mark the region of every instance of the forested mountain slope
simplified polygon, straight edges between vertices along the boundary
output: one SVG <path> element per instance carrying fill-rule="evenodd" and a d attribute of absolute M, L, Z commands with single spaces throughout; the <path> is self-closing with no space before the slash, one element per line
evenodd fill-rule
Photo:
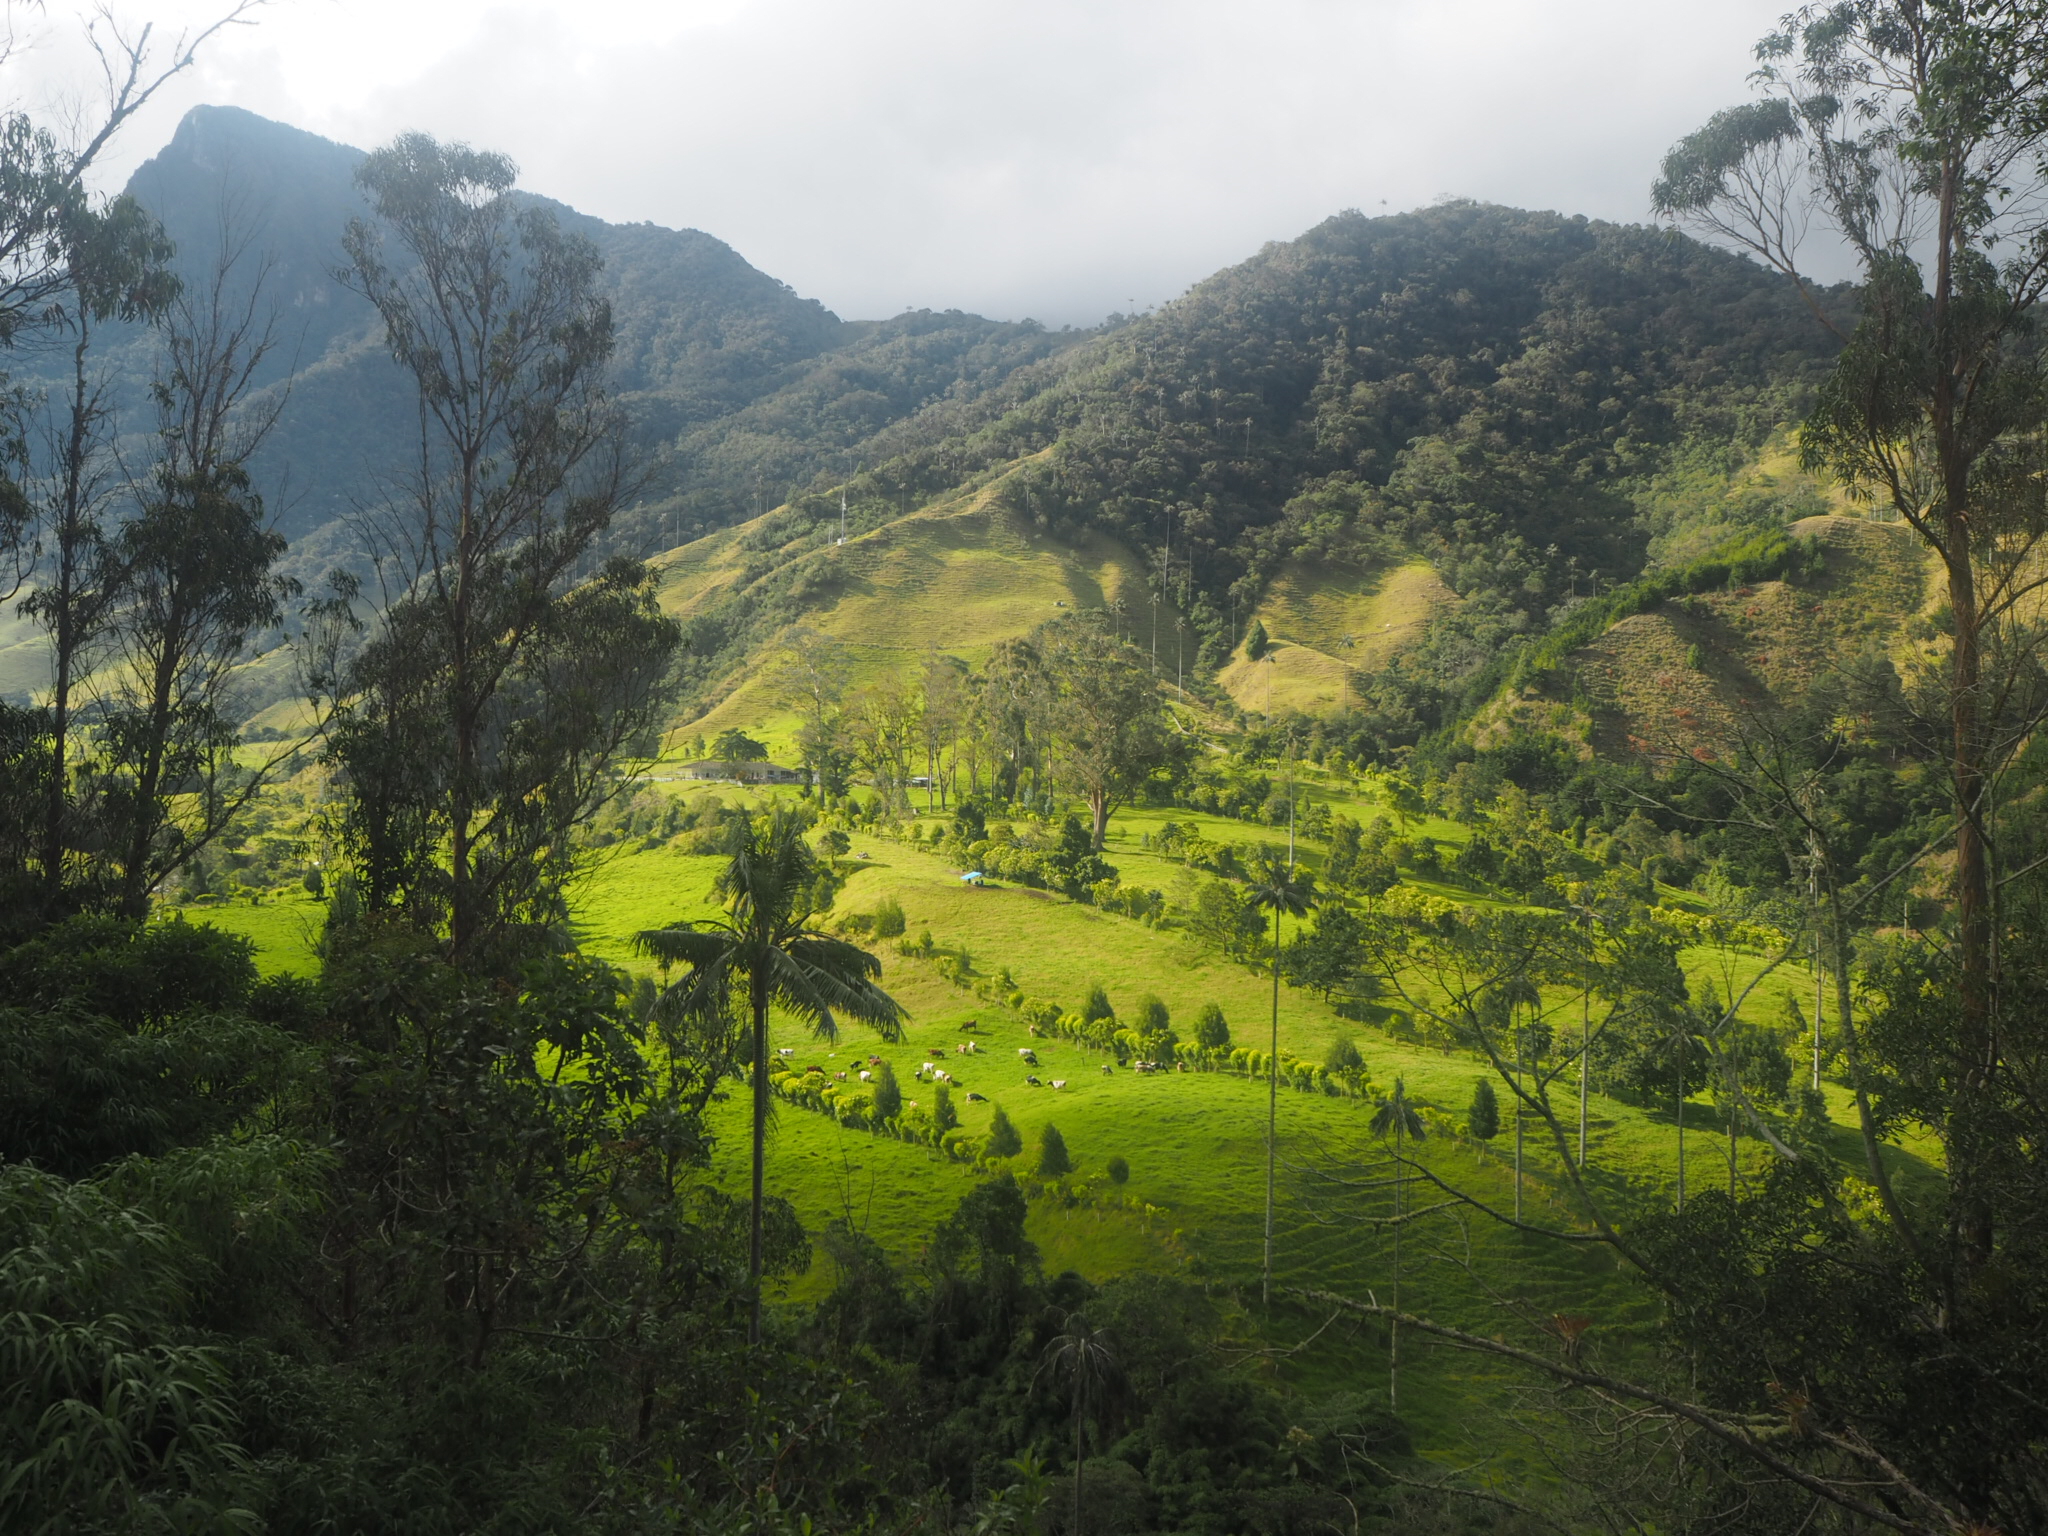
<path fill-rule="evenodd" d="M 882 430 L 868 446 L 878 460 L 845 484 L 854 533 L 981 488 L 1026 528 L 1071 542 L 1103 535 L 1133 553 L 1154 592 L 1187 620 L 1193 663 L 1207 673 L 1228 662 L 1262 602 L 1304 617 L 1317 598 L 1288 590 L 1313 569 L 1325 612 L 1298 641 L 1319 649 L 1292 701 L 1311 707 L 1364 702 L 1378 738 L 1391 745 L 1446 719 L 1473 673 L 1598 589 L 1722 539 L 1826 508 L 1806 481 L 1749 473 L 1829 358 L 1825 335 L 1790 286 L 1749 262 L 1663 232 L 1470 203 L 1373 220 L 1348 212 L 1208 280 L 1159 312 L 1119 326 L 970 399 L 941 402 Z M 757 556 L 720 602 L 692 604 L 692 684 L 705 699 L 778 629 L 838 600 L 812 557 L 839 535 L 838 489 L 802 496 L 747 536 Z M 1369 597 L 1398 569 L 1407 585 L 1377 617 Z M 1363 672 L 1368 698 L 1351 699 L 1347 669 Z M 1400 630 L 1409 644 L 1359 644 Z"/>
<path fill-rule="evenodd" d="M 1072 343 L 1079 334 L 949 312 L 849 323 L 754 267 L 713 235 L 646 224 L 613 225 L 549 203 L 563 225 L 599 246 L 617 331 L 611 388 L 630 414 L 647 483 L 640 503 L 612 529 L 614 547 L 636 552 L 745 518 L 782 501 L 824 469 L 844 474 L 877 429 L 939 398 L 969 396 Z M 192 292 L 209 282 L 225 251 L 239 254 L 229 285 L 240 296 L 260 280 L 256 310 L 276 313 L 276 346 L 258 377 L 288 397 L 276 428 L 251 467 L 292 550 L 287 562 L 304 578 L 352 552 L 348 514 L 381 498 L 417 440 L 413 388 L 388 359 L 371 306 L 337 280 L 343 228 L 366 210 L 352 177 L 364 153 L 231 107 L 198 107 L 187 115 L 166 147 L 136 171 L 126 189 L 158 218 L 177 247 L 176 267 Z M 125 385 L 127 432 L 150 429 L 146 390 L 159 343 L 154 331 L 107 331 L 96 342 L 100 363 Z M 18 378 L 47 383 L 69 359 L 51 351 L 9 360 Z"/>

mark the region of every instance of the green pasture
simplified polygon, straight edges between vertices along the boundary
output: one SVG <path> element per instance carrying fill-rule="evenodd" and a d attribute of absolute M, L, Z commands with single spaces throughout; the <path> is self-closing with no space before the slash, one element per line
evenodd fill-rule
<path fill-rule="evenodd" d="M 873 1056 L 890 1061 L 908 1102 L 929 1103 L 919 1062 L 943 1063 L 963 1125 L 978 1136 L 999 1102 L 1024 1136 L 1028 1172 L 1043 1125 L 1057 1124 L 1078 1164 L 1075 1205 L 1035 1201 L 1030 1229 L 1048 1264 L 1099 1279 L 1146 1270 L 1177 1274 L 1244 1298 L 1262 1348 L 1316 1340 L 1285 1360 L 1286 1373 L 1316 1390 L 1385 1390 L 1384 1334 L 1285 1302 L 1268 1315 L 1255 1306 L 1262 1260 L 1266 1084 L 1231 1074 L 1139 1074 L 1071 1041 L 1032 1038 L 1020 1020 L 883 944 L 884 985 L 911 1010 L 905 1038 L 890 1045 L 855 1027 L 829 1043 L 777 1019 L 772 1042 L 789 1066 L 857 1076 Z M 855 834 L 837 912 L 871 911 L 886 896 L 903 905 L 909 935 L 970 954 L 975 971 L 1073 1009 L 1098 982 L 1121 1013 L 1156 994 L 1184 1029 L 1206 1002 L 1221 1004 L 1236 1042 L 1265 1048 L 1271 1028 L 1271 978 L 1203 951 L 1182 934 L 1002 882 L 973 888 L 935 851 L 882 836 Z M 1602 1248 L 1518 1234 L 1471 1211 L 1446 1211 L 1404 1229 L 1403 1305 L 1490 1333 L 1557 1313 L 1590 1316 L 1610 1349 L 1635 1350 L 1649 1322 L 1644 1298 Z M 1394 1268 L 1383 1151 L 1367 1131 L 1372 1103 L 1282 1090 L 1277 1101 L 1280 1161 L 1275 1284 L 1390 1299 Z M 934 1151 L 778 1103 L 768 1179 L 817 1237 L 836 1219 L 871 1234 L 900 1263 L 915 1265 L 930 1231 L 979 1175 Z M 584 951 L 649 974 L 629 942 L 636 931 L 708 912 L 718 857 L 623 844 L 604 851 L 575 892 L 576 933 Z M 1339 1036 L 1356 1040 L 1381 1091 L 1401 1077 L 1415 1100 L 1462 1120 L 1480 1062 L 1346 1019 L 1313 996 L 1283 988 L 1278 1025 L 1282 1050 L 1317 1060 Z M 1488 1416 L 1512 1398 L 1507 1381 L 1484 1363 L 1413 1340 L 1404 1349 L 1401 1407 L 1432 1454 L 1453 1457 L 1465 1443 L 1518 1444 Z M 1634 1215 L 1669 1206 L 1678 1174 L 1674 1105 L 1642 1105 L 1594 1094 L 1589 1113 L 1590 1181 L 1615 1208 Z M 251 937 L 266 971 L 311 972 L 322 903 L 299 897 L 195 909 L 192 915 Z M 1185 811 L 1144 809 L 1116 817 L 1107 853 L 1126 881 L 1171 890 L 1183 871 L 1138 845 L 1172 819 L 1215 840 L 1285 842 L 1285 831 Z M 1485 1147 L 1440 1133 L 1421 1154 L 1444 1177 L 1499 1211 L 1513 1207 L 1511 1133 Z M 1535 1221 L 1582 1231 L 1554 1149 L 1533 1128 L 1525 1148 L 1525 1209 Z M 1704 1096 L 1687 1104 L 1687 1185 L 1695 1192 L 1728 1184 L 1726 1121 Z M 746 1183 L 745 1102 L 737 1087 L 711 1114 L 718 1137 L 712 1176 L 737 1193 Z M 1750 981 L 1767 963 L 1760 954 L 1697 950 L 1684 957 L 1690 974 L 1724 992 Z M 1811 996 L 1811 974 L 1788 966 L 1757 989 L 1756 1016 L 1776 1017 L 1781 993 Z M 815 1301 L 836 1278 L 822 1242 L 810 1271 L 787 1285 L 788 1300 Z M 1322 783 L 1311 791 L 1356 817 L 1378 814 L 1368 787 Z M 1855 1158 L 1846 1093 L 1829 1087 L 1846 1157 Z M 1745 1137 L 1738 1171 L 1753 1178 L 1767 1151 Z M 1129 1184 L 1111 1186 L 1104 1172 L 1113 1155 L 1129 1162 Z M 1468 829 L 1431 821 L 1430 835 L 1461 841 Z M 1575 1112 L 1575 1082 L 1554 1090 L 1568 1118 Z M 1927 1166 L 1897 1151 L 1908 1184 Z M 664 792 L 698 794 L 702 785 L 656 784 Z M 1321 847 L 1299 838 L 1303 858 L 1319 863 Z"/>

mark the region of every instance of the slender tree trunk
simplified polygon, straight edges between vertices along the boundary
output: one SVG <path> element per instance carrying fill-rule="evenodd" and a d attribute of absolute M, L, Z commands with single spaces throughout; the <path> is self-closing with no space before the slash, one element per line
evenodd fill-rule
<path fill-rule="evenodd" d="M 1281 914 L 1277 905 L 1274 912 L 1274 934 L 1271 1051 L 1269 1058 L 1269 1110 L 1267 1136 L 1266 1196 L 1264 1230 L 1262 1299 L 1269 1307 L 1273 1265 L 1275 1193 L 1275 1168 L 1277 1141 L 1277 1031 L 1281 957 Z"/>
<path fill-rule="evenodd" d="M 1515 1094 L 1514 1207 L 1515 1219 L 1518 1223 L 1523 1219 L 1523 1175 L 1524 1127 L 1521 1082 L 1523 1067 L 1520 1036 L 1516 1040 L 1517 1051 L 1514 1078 Z"/>
<path fill-rule="evenodd" d="M 1075 1414 L 1075 1466 L 1073 1505 L 1073 1532 L 1079 1536 L 1082 1530 L 1083 1422 L 1080 1402 L 1078 1396 Z"/>
<path fill-rule="evenodd" d="M 64 853 L 64 815 L 68 799 L 68 742 L 73 674 L 80 642 L 78 601 L 89 411 L 85 361 L 89 345 L 83 320 L 73 356 L 74 373 L 70 423 L 65 442 L 63 501 L 58 532 L 58 565 L 53 633 L 50 776 L 45 807 L 42 860 L 46 894 L 53 904 L 62 890 Z"/>
<path fill-rule="evenodd" d="M 1686 1170 L 1684 1133 L 1685 1129 L 1684 1114 L 1686 1098 L 1685 1063 L 1681 1056 L 1677 1109 L 1677 1208 L 1682 1213 L 1685 1201 L 1685 1180 Z"/>
<path fill-rule="evenodd" d="M 1389 1402 L 1390 1410 L 1398 1410 L 1399 1332 L 1400 1285 L 1402 1268 L 1402 1220 L 1404 1201 L 1405 1101 L 1397 1103 L 1396 1133 L 1397 1161 L 1395 1180 L 1395 1213 L 1392 1299 L 1395 1315 L 1390 1322 L 1390 1371 Z"/>
<path fill-rule="evenodd" d="M 1092 851 L 1099 854 L 1105 846 L 1108 815 L 1108 799 L 1106 790 L 1092 787 L 1088 793 L 1092 822 Z"/>
<path fill-rule="evenodd" d="M 169 598 L 159 652 L 155 661 L 142 760 L 137 769 L 135 797 L 127 860 L 123 873 L 121 909 L 124 915 L 137 922 L 147 916 L 149 889 L 149 853 L 159 821 L 159 796 L 172 719 L 172 697 L 182 657 L 183 608 L 174 591 Z"/>
<path fill-rule="evenodd" d="M 766 1041 L 768 1001 L 764 985 L 757 979 L 752 986 L 752 1135 L 751 1200 L 749 1246 L 749 1344 L 757 1344 L 761 1341 L 765 1140 L 765 1128 L 768 1111 L 767 1045 Z"/>
<path fill-rule="evenodd" d="M 474 538 L 475 453 L 465 453 L 453 603 L 451 646 L 452 718 L 455 754 L 451 802 L 450 937 L 452 953 L 458 960 L 467 956 L 474 937 L 471 828 L 473 782 L 478 746 L 478 723 L 472 697 L 472 659 L 470 651 L 470 580 Z"/>
<path fill-rule="evenodd" d="M 1582 1029 L 1579 1083 L 1578 1156 L 1579 1167 L 1583 1172 L 1587 1163 L 1588 1139 L 1590 1026 L 1590 991 L 1582 1000 Z"/>

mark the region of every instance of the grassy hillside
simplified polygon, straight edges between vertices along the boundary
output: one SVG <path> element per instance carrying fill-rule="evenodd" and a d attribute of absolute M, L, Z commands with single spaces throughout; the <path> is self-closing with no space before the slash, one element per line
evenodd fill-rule
<path fill-rule="evenodd" d="M 1265 658 L 1253 663 L 1240 643 L 1215 680 L 1242 709 L 1259 714 L 1322 713 L 1340 710 L 1358 702 L 1352 678 L 1382 669 L 1402 650 L 1420 641 L 1431 622 L 1458 600 L 1428 562 L 1414 561 L 1365 568 L 1350 562 L 1288 562 L 1266 589 L 1254 613 L 1273 643 Z"/>
<path fill-rule="evenodd" d="M 1744 718 L 1765 702 L 1797 700 L 1816 677 L 1861 655 L 1884 657 L 1903 669 L 1937 654 L 1938 636 L 1930 608 L 1939 600 L 1930 556 L 1909 528 L 1837 513 L 1800 520 L 1790 531 L 1797 537 L 1819 539 L 1825 557 L 1822 572 L 1799 582 L 1765 581 L 1726 591 L 1700 593 L 1623 620 L 1571 659 L 1592 721 L 1591 745 L 1602 755 L 1626 754 L 1643 746 L 1711 749 L 1741 728 Z"/>
<path fill-rule="evenodd" d="M 781 512 L 689 544 L 656 559 L 663 607 L 686 623 L 750 603 L 772 578 L 794 580 L 803 594 L 790 617 L 845 644 L 858 684 L 891 674 L 910 682 L 933 649 L 979 664 L 996 642 L 1021 636 L 1062 611 L 1124 604 L 1126 633 L 1141 646 L 1148 644 L 1152 617 L 1143 572 L 1130 552 L 1100 534 L 1066 540 L 1032 529 L 1002 506 L 999 481 L 919 509 L 840 543 L 775 542 Z M 777 627 L 764 625 L 760 645 L 706 691 L 706 710 L 672 734 L 709 735 L 732 725 L 760 733 L 772 746 L 781 747 L 796 724 L 776 686 L 771 661 Z M 1169 659 L 1174 609 L 1161 604 L 1162 659 Z"/>
<path fill-rule="evenodd" d="M 905 1039 L 887 1046 L 856 1029 L 829 1043 L 779 1022 L 773 1036 L 793 1064 L 856 1074 L 872 1055 L 890 1060 L 910 1102 L 922 1098 L 916 1065 L 939 1058 L 957 1076 L 953 1099 L 968 1130 L 982 1133 L 998 1103 L 1034 1148 L 1041 1126 L 1056 1123 L 1080 1165 L 1071 1200 L 1036 1200 L 1031 1227 L 1050 1264 L 1100 1278 L 1141 1270 L 1179 1273 L 1250 1301 L 1257 1291 L 1262 1240 L 1265 1083 L 1230 1074 L 1104 1072 L 1113 1059 L 1065 1040 L 1033 1038 L 1016 1014 L 946 980 L 932 964 L 880 944 L 885 984 L 912 1012 Z M 1148 993 L 1161 998 L 1184 1029 L 1203 1003 L 1221 1004 L 1237 1043 L 1263 1044 L 1271 1027 L 1271 980 L 1197 948 L 1185 935 L 1021 887 L 966 887 L 943 857 L 906 841 L 856 834 L 834 917 L 898 901 L 913 935 L 969 957 L 974 977 L 1007 973 L 1017 988 L 1073 1007 L 1098 982 L 1125 1013 Z M 1280 1285 L 1385 1294 L 1393 1277 L 1385 1185 L 1371 1173 L 1370 1102 L 1283 1091 L 1278 1104 L 1282 1166 L 1275 1270 Z M 1407 1232 L 1403 1299 L 1421 1310 L 1493 1332 L 1502 1305 L 1595 1317 L 1608 1350 L 1636 1349 L 1648 1323 L 1641 1297 L 1602 1250 L 1554 1244 L 1445 1214 Z M 980 1174 L 935 1152 L 785 1104 L 778 1106 L 769 1179 L 816 1235 L 836 1219 L 870 1232 L 899 1262 L 914 1263 L 930 1229 Z M 1507 1136 L 1485 1150 L 1455 1134 L 1480 1063 L 1406 1038 L 1395 1018 L 1365 1027 L 1289 987 L 1281 995 L 1279 1039 L 1288 1053 L 1317 1058 L 1338 1037 L 1355 1038 L 1381 1091 L 1400 1076 L 1422 1105 L 1444 1112 L 1424 1156 L 1442 1175 L 1497 1206 L 1513 1202 Z M 610 850 L 577 892 L 576 927 L 586 951 L 641 971 L 628 939 L 635 930 L 705 913 L 717 857 L 634 843 Z M 1403 1406 L 1430 1454 L 1453 1457 L 1473 1439 L 1508 1447 L 1503 1465 L 1520 1468 L 1517 1433 L 1493 1419 L 1502 1383 L 1464 1358 L 1417 1350 L 1404 1369 Z M 1637 1211 L 1668 1204 L 1678 1165 L 1672 1108 L 1595 1095 L 1590 1126 L 1593 1174 L 1611 1201 Z M 1141 845 L 1171 817 L 1213 839 L 1272 841 L 1283 833 L 1220 817 L 1144 809 L 1116 817 L 1107 851 L 1127 882 L 1170 890 L 1185 872 Z M 299 898 L 208 908 L 204 917 L 256 939 L 267 969 L 308 970 L 321 907 Z M 1384 1341 L 1371 1331 L 1324 1338 L 1287 1373 L 1375 1393 L 1385 1385 Z M 1688 1105 L 1687 1174 L 1694 1190 L 1726 1184 L 1725 1124 L 1705 1097 Z M 1573 1225 L 1552 1155 L 1531 1138 L 1527 1198 L 1539 1219 Z M 718 1177 L 738 1189 L 745 1178 L 744 1106 L 737 1093 L 716 1112 Z M 1744 981 L 1763 964 L 1758 954 L 1699 950 L 1685 957 L 1695 980 Z M 1322 1321 L 1291 1304 L 1245 1323 L 1269 1342 L 1303 1339 Z M 1368 793 L 1335 778 L 1312 780 L 1310 794 L 1355 817 L 1376 812 Z M 1789 969 L 1759 990 L 1758 1016 L 1775 1016 L 1784 993 L 1809 991 L 1810 976 Z M 823 1253 L 787 1299 L 814 1299 L 835 1281 Z M 1433 818 L 1419 829 L 1456 844 L 1470 829 Z M 1130 1183 L 1112 1186 L 1103 1174 L 1112 1155 L 1128 1160 Z M 1743 1142 L 1744 1169 L 1753 1174 L 1761 1149 Z M 1300 853 L 1313 866 L 1323 849 L 1303 838 Z M 656 792 L 702 794 L 655 778 Z M 1016 1055 L 1027 1044 L 1038 1053 L 1035 1069 Z"/>

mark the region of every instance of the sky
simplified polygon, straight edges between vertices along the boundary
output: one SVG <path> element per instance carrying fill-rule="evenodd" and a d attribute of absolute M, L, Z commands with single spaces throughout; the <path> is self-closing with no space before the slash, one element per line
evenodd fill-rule
<path fill-rule="evenodd" d="M 1346 208 L 1392 213 L 1453 196 L 1643 222 L 1657 165 L 1671 142 L 1744 96 L 1751 49 L 1787 0 L 772 0 L 276 0 L 208 46 L 125 131 L 99 173 L 114 188 L 200 103 L 231 104 L 366 149 L 413 128 L 511 154 L 527 187 L 608 220 L 702 229 L 728 242 L 756 266 L 849 319 L 947 307 L 1058 326 L 1163 303 L 1211 273 Z M 40 20 L 16 3 L 25 41 L 0 76 L 11 103 L 42 113 L 90 107 L 96 78 L 73 0 L 48 0 Z M 217 15 L 230 0 L 108 0 L 117 18 L 153 24 L 160 39 Z"/>

